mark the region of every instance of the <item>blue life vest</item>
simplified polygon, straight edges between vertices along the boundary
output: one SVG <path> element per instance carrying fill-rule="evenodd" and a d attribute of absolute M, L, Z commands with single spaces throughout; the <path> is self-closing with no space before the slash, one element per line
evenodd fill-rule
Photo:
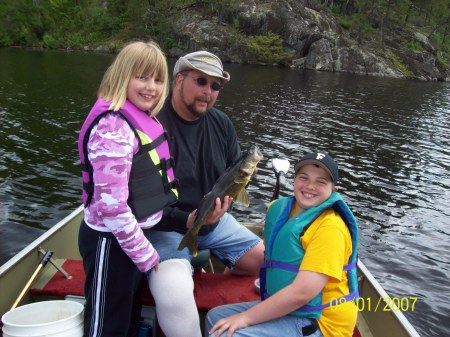
<path fill-rule="evenodd" d="M 338 193 L 334 191 L 325 202 L 318 206 L 307 209 L 288 219 L 295 201 L 294 197 L 280 198 L 271 205 L 267 214 L 264 230 L 265 242 L 265 260 L 260 271 L 260 290 L 262 301 L 293 282 L 299 270 L 305 252 L 300 242 L 300 238 L 311 224 L 327 209 L 332 208 L 339 214 L 349 229 L 352 241 L 352 253 L 346 266 L 342 269 L 347 271 L 349 289 L 350 293 L 330 303 L 322 304 L 322 296 L 321 292 L 305 305 L 290 314 L 292 315 L 310 318 L 319 318 L 323 309 L 343 302 L 356 299 L 359 295 L 357 275 L 357 263 L 358 229 L 357 223 L 351 211 Z"/>
<path fill-rule="evenodd" d="M 162 126 L 155 117 L 151 117 L 127 100 L 118 112 L 134 131 L 139 142 L 139 150 L 133 156 L 129 182 L 129 196 L 127 201 L 134 215 L 138 221 L 144 219 L 149 216 L 176 202 L 178 197 L 177 186 L 177 181 L 174 177 L 173 168 L 173 160 L 170 156 L 167 135 Z M 87 155 L 87 145 L 91 130 L 106 113 L 113 112 L 109 110 L 110 102 L 99 98 L 89 113 L 80 131 L 78 142 L 79 155 L 82 166 L 83 190 L 83 203 L 86 208 L 90 204 L 94 190 L 93 171 Z"/>

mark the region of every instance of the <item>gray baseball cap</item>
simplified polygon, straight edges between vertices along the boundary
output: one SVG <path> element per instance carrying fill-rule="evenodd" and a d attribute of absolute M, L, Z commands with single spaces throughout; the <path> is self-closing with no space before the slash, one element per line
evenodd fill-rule
<path fill-rule="evenodd" d="M 179 58 L 175 65 L 173 73 L 174 78 L 179 72 L 194 69 L 200 71 L 210 76 L 219 78 L 223 80 L 223 83 L 227 82 L 231 79 L 229 73 L 223 70 L 223 66 L 221 60 L 215 55 L 209 52 L 205 51 L 199 51 L 191 53 Z"/>

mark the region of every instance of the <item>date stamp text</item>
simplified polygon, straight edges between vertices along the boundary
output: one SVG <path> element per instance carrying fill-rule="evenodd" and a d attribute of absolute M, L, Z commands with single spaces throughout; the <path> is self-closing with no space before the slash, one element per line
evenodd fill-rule
<path fill-rule="evenodd" d="M 370 297 L 365 298 L 363 297 L 359 297 L 354 301 L 357 307 L 358 311 L 376 312 L 381 311 L 392 311 L 396 312 L 399 311 L 403 312 L 410 311 L 414 311 L 415 307 L 418 297 L 380 297 L 377 299 L 373 299 Z M 348 302 L 344 297 L 341 298 L 333 299 L 330 304 L 330 309 L 334 311 L 339 309 L 339 305 Z"/>

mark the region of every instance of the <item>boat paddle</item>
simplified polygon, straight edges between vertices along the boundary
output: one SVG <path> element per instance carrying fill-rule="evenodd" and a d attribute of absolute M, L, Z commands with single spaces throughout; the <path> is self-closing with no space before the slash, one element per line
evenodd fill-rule
<path fill-rule="evenodd" d="M 39 265 L 29 280 L 16 300 L 12 306 L 10 310 L 13 310 L 21 301 L 28 290 L 39 273 L 45 266 L 53 255 L 53 251 L 48 250 L 44 255 L 39 264 Z"/>
<path fill-rule="evenodd" d="M 276 178 L 276 184 L 274 192 L 272 197 L 270 201 L 274 201 L 274 200 L 278 199 L 279 195 L 280 188 L 280 184 L 284 185 L 285 183 L 285 176 L 287 173 L 289 169 L 290 165 L 289 161 L 286 159 L 273 158 L 275 159 L 272 159 L 272 168 L 275 174 Z"/>

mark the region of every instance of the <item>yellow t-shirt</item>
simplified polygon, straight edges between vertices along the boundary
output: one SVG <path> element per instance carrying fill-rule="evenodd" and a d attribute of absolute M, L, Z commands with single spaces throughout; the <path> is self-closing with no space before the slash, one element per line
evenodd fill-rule
<path fill-rule="evenodd" d="M 352 251 L 352 247 L 351 236 L 348 228 L 342 219 L 332 208 L 322 213 L 309 227 L 300 239 L 301 244 L 305 251 L 305 254 L 299 270 L 306 270 L 320 273 L 330 276 L 322 292 L 322 303 L 327 303 L 340 297 L 349 294 L 347 278 L 347 273 L 343 270 L 343 266 L 347 264 Z M 352 301 L 341 304 L 337 304 L 323 310 L 321 318 L 318 321 L 322 334 L 326 337 L 351 337 L 356 324 L 357 314 L 357 305 Z M 293 207 L 294 214 L 296 207 Z"/>

